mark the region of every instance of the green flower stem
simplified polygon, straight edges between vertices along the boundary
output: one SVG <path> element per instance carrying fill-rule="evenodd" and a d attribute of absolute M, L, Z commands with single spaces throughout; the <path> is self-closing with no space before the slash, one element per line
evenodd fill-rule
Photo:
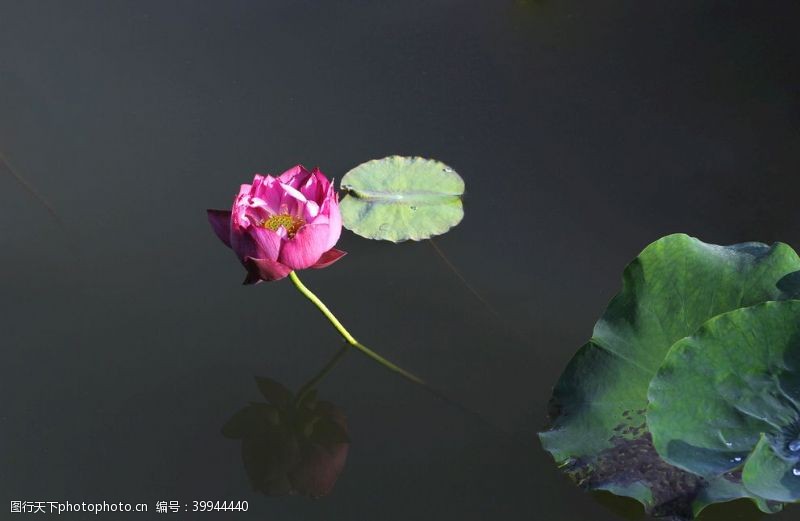
<path fill-rule="evenodd" d="M 317 306 L 317 307 L 349 344 L 386 368 L 417 384 L 422 385 L 427 387 L 423 380 L 408 372 L 379 355 L 356 340 L 345 328 L 323 302 L 302 283 L 296 273 L 293 270 L 289 275 L 289 277 L 300 292 Z"/>

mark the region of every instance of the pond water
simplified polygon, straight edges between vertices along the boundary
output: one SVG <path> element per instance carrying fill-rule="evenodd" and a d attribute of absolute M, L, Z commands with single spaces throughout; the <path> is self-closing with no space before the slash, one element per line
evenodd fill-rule
<path fill-rule="evenodd" d="M 620 285 L 621 270 L 647 243 L 678 230 L 719 245 L 752 240 L 800 245 L 797 199 L 800 159 L 797 4 L 792 2 L 484 1 L 105 2 L 0 2 L 0 152 L 0 296 L 3 351 L 0 379 L 1 509 L 16 501 L 149 503 L 151 512 L 158 501 L 248 501 L 248 512 L 159 514 L 166 519 L 340 520 L 643 519 L 637 503 L 582 492 L 560 473 L 535 436 L 545 426 L 552 385 Z M 204 209 L 227 207 L 240 184 L 257 172 L 278 172 L 300 162 L 338 179 L 362 161 L 394 154 L 434 157 L 454 167 L 466 181 L 465 220 L 435 243 L 446 259 L 428 242 L 370 242 L 345 231 L 338 246 L 350 254 L 329 268 L 300 275 L 362 342 L 425 379 L 462 408 L 391 374 L 358 353 L 348 353 L 317 389 L 345 413 L 351 442 L 347 463 L 333 491 L 324 498 L 266 497 L 250 486 L 237 441 L 222 437 L 221 428 L 237 410 L 261 398 L 253 377 L 268 377 L 296 391 L 340 348 L 338 335 L 288 281 L 242 287 L 243 269 L 208 228 Z M 767 519 L 744 501 L 709 509 L 708 519 Z M 160 517 L 153 512 L 108 515 L 115 520 Z M 768 519 L 795 519 L 797 507 Z M 105 518 L 74 513 L 67 519 Z"/>

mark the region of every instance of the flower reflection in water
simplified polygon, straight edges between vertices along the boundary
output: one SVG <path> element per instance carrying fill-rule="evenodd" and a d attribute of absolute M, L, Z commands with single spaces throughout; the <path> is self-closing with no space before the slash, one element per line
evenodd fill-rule
<path fill-rule="evenodd" d="M 350 443 L 345 416 L 341 410 L 330 402 L 318 399 L 314 387 L 338 362 L 348 350 L 345 345 L 322 370 L 295 394 L 276 381 L 266 378 L 255 379 L 266 402 L 252 403 L 233 415 L 221 430 L 224 436 L 242 441 L 241 452 L 246 472 L 254 489 L 268 495 L 280 495 L 297 494 L 312 497 L 321 497 L 330 493 L 345 465 Z"/>

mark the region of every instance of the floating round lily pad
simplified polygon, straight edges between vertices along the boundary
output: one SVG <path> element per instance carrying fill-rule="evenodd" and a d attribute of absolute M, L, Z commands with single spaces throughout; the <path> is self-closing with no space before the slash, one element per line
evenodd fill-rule
<path fill-rule="evenodd" d="M 416 157 L 391 156 L 382 159 L 369 161 L 352 169 L 341 179 L 340 186 L 347 194 L 340 204 L 344 226 L 362 237 L 397 242 L 408 240 L 423 240 L 446 232 L 461 221 L 463 217 L 462 196 L 464 192 L 464 181 L 452 168 L 438 161 Z"/>
<path fill-rule="evenodd" d="M 671 348 L 649 389 L 650 404 L 647 417 L 656 450 L 670 463 L 707 478 L 730 473 L 739 474 L 748 492 L 772 501 L 791 502 L 800 501 L 800 300 L 788 300 L 779 302 L 768 302 L 722 314 L 706 322 L 697 333 L 678 342 Z"/>

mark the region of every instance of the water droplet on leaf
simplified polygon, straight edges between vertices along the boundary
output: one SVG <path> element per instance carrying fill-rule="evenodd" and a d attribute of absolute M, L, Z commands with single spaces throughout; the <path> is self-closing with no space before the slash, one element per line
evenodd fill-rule
<path fill-rule="evenodd" d="M 799 476 L 800 478 L 800 467 L 795 467 L 792 472 L 794 476 Z"/>
<path fill-rule="evenodd" d="M 789 443 L 788 447 L 791 452 L 800 452 L 800 438 Z"/>

